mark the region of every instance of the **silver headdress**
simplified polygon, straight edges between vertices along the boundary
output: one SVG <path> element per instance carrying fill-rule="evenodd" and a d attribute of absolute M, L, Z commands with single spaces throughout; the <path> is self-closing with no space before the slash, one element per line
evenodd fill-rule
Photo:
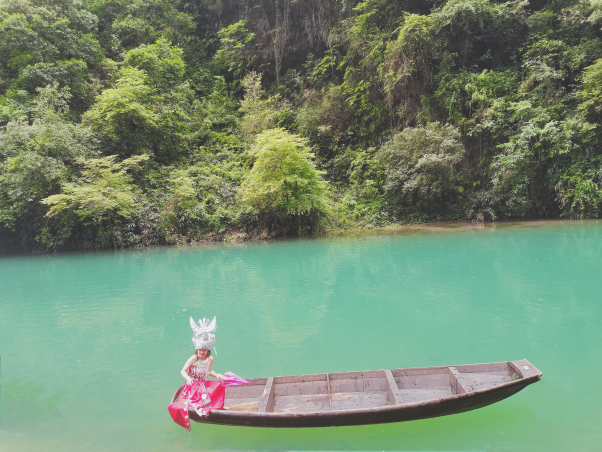
<path fill-rule="evenodd" d="M 209 320 L 204 318 L 200 320 L 198 326 L 191 316 L 190 323 L 191 327 L 194 333 L 192 339 L 195 349 L 204 349 L 211 350 L 215 343 L 215 335 L 211 333 L 216 331 L 216 316 L 210 323 Z M 217 355 L 215 348 L 214 351 Z"/>

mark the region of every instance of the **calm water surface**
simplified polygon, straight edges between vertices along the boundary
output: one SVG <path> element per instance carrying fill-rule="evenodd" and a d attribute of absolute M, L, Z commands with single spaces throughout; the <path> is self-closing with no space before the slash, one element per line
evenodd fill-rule
<path fill-rule="evenodd" d="M 0 258 L 0 352 L 2 360 L 0 451 L 129 451 L 214 450 L 428 450 L 541 451 L 596 450 L 602 441 L 601 354 L 602 334 L 602 221 L 453 231 L 445 233 L 416 232 L 228 246 L 35 256 Z M 188 317 L 218 317 L 216 370 L 251 377 L 487 362 L 527 358 L 544 373 L 542 381 L 502 402 L 472 412 L 435 419 L 385 425 L 313 429 L 261 429 L 193 424 L 191 434 L 172 422 L 166 408 L 175 389 L 184 381 L 178 372 L 193 351 Z"/>

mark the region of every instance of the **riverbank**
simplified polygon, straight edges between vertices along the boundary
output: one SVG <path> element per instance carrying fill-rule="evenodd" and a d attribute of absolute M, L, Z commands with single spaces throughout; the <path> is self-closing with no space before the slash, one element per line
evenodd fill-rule
<path fill-rule="evenodd" d="M 549 220 L 534 220 L 483 222 L 438 222 L 406 225 L 408 224 L 402 224 L 390 225 L 382 227 L 366 229 L 354 229 L 328 232 L 324 235 L 338 236 L 339 235 L 356 235 L 380 233 L 414 232 L 415 231 L 440 232 L 450 232 L 460 230 L 473 230 L 518 227 L 543 227 L 567 225 L 576 224 L 574 225 L 601 222 L 601 220 L 595 219 L 578 220 L 560 219 L 551 219 Z"/>
<path fill-rule="evenodd" d="M 334 237 L 348 237 L 422 232 L 441 233 L 447 233 L 459 231 L 480 230 L 493 230 L 501 228 L 540 227 L 546 227 L 591 224 L 602 224 L 602 220 L 594 219 L 577 220 L 563 219 L 543 220 L 500 221 L 492 222 L 438 222 L 414 224 L 391 224 L 383 227 L 365 228 L 355 228 L 340 230 L 331 230 L 312 235 L 283 237 L 272 235 L 265 231 L 248 233 L 238 230 L 231 230 L 220 233 L 212 232 L 202 235 L 200 239 L 194 239 L 184 236 L 179 237 L 172 243 L 136 245 L 118 249 L 148 249 L 164 247 L 180 247 L 227 244 L 241 244 L 246 243 Z M 39 250 L 24 251 L 0 252 L 0 256 L 4 256 L 28 254 L 47 254 L 48 251 L 37 249 Z M 53 249 L 52 253 L 66 253 L 88 251 L 112 251 L 116 249 L 67 249 L 57 251 Z"/>
<path fill-rule="evenodd" d="M 196 245 L 221 242 L 234 243 L 288 240 L 299 238 L 308 238 L 355 236 L 382 234 L 391 234 L 411 232 L 428 232 L 439 233 L 459 231 L 491 229 L 518 227 L 547 227 L 569 225 L 578 225 L 592 223 L 602 223 L 602 220 L 594 219 L 576 220 L 564 219 L 534 220 L 483 222 L 468 221 L 464 222 L 438 222 L 414 224 L 391 224 L 386 226 L 369 228 L 358 228 L 331 230 L 312 235 L 291 237 L 273 236 L 265 232 L 258 234 L 249 234 L 239 231 L 232 231 L 221 234 L 212 233 L 204 235 L 201 240 L 187 240 L 179 241 L 176 245 Z"/>

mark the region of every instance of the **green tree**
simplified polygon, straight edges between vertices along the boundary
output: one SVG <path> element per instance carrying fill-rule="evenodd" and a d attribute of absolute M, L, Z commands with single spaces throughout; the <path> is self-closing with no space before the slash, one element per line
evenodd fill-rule
<path fill-rule="evenodd" d="M 144 44 L 152 44 L 160 38 L 164 38 L 178 45 L 182 45 L 190 41 L 190 35 L 195 26 L 193 16 L 180 10 L 185 6 L 178 1 L 168 0 L 97 0 L 89 3 L 89 8 L 99 19 L 99 39 L 105 48 L 109 50 L 111 57 L 116 59 L 120 53 Z"/>
<path fill-rule="evenodd" d="M 106 154 L 118 154 L 123 157 L 145 153 L 161 164 L 170 164 L 188 157 L 200 143 L 207 131 L 205 125 L 209 113 L 206 108 L 208 101 L 213 101 L 217 91 L 222 91 L 223 87 L 218 80 L 213 80 L 214 90 L 202 100 L 196 98 L 195 93 L 183 79 L 186 67 L 182 57 L 181 49 L 171 46 L 168 41 L 161 39 L 154 44 L 141 46 L 128 52 L 113 88 L 107 89 L 99 95 L 91 109 L 84 114 L 83 119 L 101 137 Z M 226 114 L 221 121 L 230 120 Z"/>
<path fill-rule="evenodd" d="M 143 44 L 127 53 L 123 63 L 123 67 L 133 67 L 143 71 L 147 74 L 150 84 L 160 89 L 163 88 L 168 89 L 182 83 L 186 66 L 183 60 L 183 52 L 180 48 L 171 46 L 171 44 L 166 38 L 160 38 L 156 43 L 149 45 Z"/>
<path fill-rule="evenodd" d="M 290 231 L 301 228 L 315 226 L 320 217 L 326 212 L 328 184 L 321 179 L 322 172 L 317 170 L 312 162 L 313 156 L 306 140 L 281 128 L 276 128 L 264 132 L 258 135 L 249 153 L 254 159 L 253 167 L 244 180 L 241 189 L 243 199 L 258 217 L 262 226 L 281 232 Z"/>
<path fill-rule="evenodd" d="M 220 30 L 217 35 L 220 39 L 220 48 L 216 53 L 214 57 L 215 62 L 222 68 L 231 73 L 235 80 L 240 78 L 244 72 L 253 64 L 255 58 L 253 52 L 254 49 L 253 44 L 255 34 L 246 29 L 247 21 L 242 20 Z"/>
<path fill-rule="evenodd" d="M 578 96 L 582 101 L 578 108 L 584 113 L 597 114 L 602 113 L 602 59 L 598 59 L 594 64 L 585 68 L 583 74 L 583 88 L 579 91 Z"/>
<path fill-rule="evenodd" d="M 599 155 L 588 158 L 580 158 L 563 173 L 555 187 L 562 210 L 562 215 L 572 218 L 595 218 L 600 216 L 600 209 L 602 206 L 602 156 Z"/>
<path fill-rule="evenodd" d="M 57 84 L 61 87 L 68 87 L 71 94 L 71 107 L 78 112 L 83 112 L 92 102 L 92 93 L 93 89 L 90 82 L 88 74 L 88 66 L 84 61 L 72 59 L 48 63 L 38 63 L 29 65 L 21 70 L 19 77 L 16 81 L 16 86 L 20 85 L 31 93 L 36 93 L 36 88 L 45 87 L 49 85 Z"/>
<path fill-rule="evenodd" d="M 431 63 L 437 52 L 438 41 L 433 39 L 433 20 L 431 16 L 424 16 L 413 14 L 408 14 L 405 19 L 404 23 L 399 32 L 397 39 L 388 43 L 383 64 L 380 69 L 384 80 L 384 89 L 389 106 L 394 106 L 398 100 L 402 100 L 404 112 L 411 112 L 414 103 L 419 104 L 419 98 L 414 81 L 418 77 L 432 76 Z"/>
<path fill-rule="evenodd" d="M 90 221 L 94 224 L 99 224 L 104 220 L 115 218 L 126 220 L 131 219 L 137 209 L 136 202 L 139 196 L 139 191 L 132 183 L 132 176 L 128 171 L 138 170 L 142 162 L 148 160 L 148 155 L 138 155 L 119 162 L 116 155 L 95 159 L 78 159 L 78 163 L 85 168 L 82 172 L 79 183 L 65 183 L 60 194 L 52 195 L 42 200 L 42 203 L 51 206 L 47 216 L 51 217 L 66 211 L 75 212 L 79 218 L 85 221 Z"/>
<path fill-rule="evenodd" d="M 572 165 L 571 160 L 580 161 L 589 154 L 588 160 L 593 153 L 590 144 L 595 126 L 575 117 L 564 119 L 556 117 L 555 109 L 534 105 L 531 101 L 507 102 L 500 100 L 492 106 L 489 113 L 495 120 L 495 125 L 510 135 L 508 140 L 498 145 L 499 153 L 493 159 L 491 166 L 493 173 L 492 181 L 495 189 L 501 193 L 506 205 L 506 215 L 513 217 L 531 216 L 543 216 L 558 209 L 557 192 L 553 187 L 562 179 L 567 179 L 563 175 Z"/>
<path fill-rule="evenodd" d="M 426 207 L 435 202 L 440 205 L 454 193 L 455 183 L 454 167 L 462 158 L 464 154 L 464 148 L 460 140 L 460 133 L 455 127 L 435 122 L 414 128 L 407 128 L 397 134 L 389 141 L 383 145 L 379 152 L 379 158 L 383 165 L 385 176 L 385 192 L 392 199 L 405 205 Z"/>
<path fill-rule="evenodd" d="M 161 225 L 168 241 L 177 241 L 180 237 L 197 238 L 202 234 L 213 232 L 220 233 L 234 225 L 240 201 L 237 191 L 239 187 L 245 171 L 239 158 L 232 158 L 219 163 L 200 162 L 195 165 L 173 171 L 170 175 L 168 183 L 168 196 L 161 214 Z"/>
<path fill-rule="evenodd" d="M 137 155 L 121 161 L 117 161 L 117 156 L 111 156 L 95 159 L 78 159 L 77 163 L 83 167 L 80 177 L 76 182 L 67 182 L 63 184 L 61 192 L 43 199 L 40 203 L 51 207 L 45 216 L 56 221 L 55 228 L 44 227 L 38 239 L 47 247 L 56 247 L 63 244 L 79 232 L 85 231 L 84 236 L 96 235 L 91 239 L 87 238 L 88 246 L 107 248 L 121 247 L 133 244 L 139 239 L 134 232 L 141 209 L 141 191 L 133 182 L 132 172 L 140 170 L 140 165 L 148 159 L 148 155 Z"/>
<path fill-rule="evenodd" d="M 261 85 L 261 75 L 255 72 L 251 72 L 245 76 L 242 82 L 245 92 L 244 98 L 241 102 L 240 112 L 244 113 L 240 127 L 242 135 L 250 139 L 255 135 L 260 133 L 274 126 L 274 118 L 278 108 L 279 95 L 273 96 L 263 99 L 265 93 Z"/>
<path fill-rule="evenodd" d="M 69 61 L 78 60 L 93 66 L 102 60 L 104 52 L 94 34 L 97 28 L 98 18 L 84 7 L 84 3 L 65 0 L 48 2 L 21 0 L 0 2 L 0 89 L 5 89 L 19 76 L 19 72 L 31 65 L 39 65 L 32 71 L 49 75 L 67 71 L 72 76 L 78 70 Z M 32 87 L 32 92 L 35 87 L 45 86 L 56 81 L 63 82 L 60 78 L 53 78 Z M 78 86 L 72 86 L 73 93 L 77 91 Z M 70 77 L 66 82 L 74 81 Z M 77 84 L 81 81 L 77 76 Z M 44 63 L 51 66 L 44 67 Z"/>
<path fill-rule="evenodd" d="M 68 103 L 70 96 L 67 90 L 61 90 L 55 85 L 37 89 L 39 95 L 31 105 L 20 105 L 20 110 L 26 113 L 10 120 L 5 126 L 0 128 L 0 223 L 11 228 L 19 228 L 30 241 L 46 211 L 39 204 L 41 199 L 60 190 L 61 185 L 69 179 L 69 167 L 78 158 L 92 155 L 95 151 L 95 141 L 90 130 L 86 127 L 69 122 L 69 110 Z"/>
<path fill-rule="evenodd" d="M 144 71 L 130 67 L 124 67 L 119 72 L 119 77 L 114 88 L 103 91 L 101 95 L 97 97 L 94 105 L 83 117 L 84 123 L 90 126 L 101 138 L 105 147 L 126 157 L 132 155 L 153 152 L 153 137 L 160 133 L 158 125 L 158 114 L 152 107 L 152 100 L 155 90 L 148 85 L 148 77 Z"/>

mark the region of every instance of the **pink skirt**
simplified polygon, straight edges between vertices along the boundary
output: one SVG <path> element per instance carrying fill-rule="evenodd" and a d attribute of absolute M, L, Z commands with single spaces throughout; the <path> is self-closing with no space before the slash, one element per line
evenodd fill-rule
<path fill-rule="evenodd" d="M 193 380 L 192 385 L 185 384 L 178 399 L 167 407 L 173 421 L 190 431 L 190 426 L 188 409 L 195 410 L 199 416 L 207 416 L 212 409 L 220 409 L 224 407 L 225 391 L 222 381 Z"/>

